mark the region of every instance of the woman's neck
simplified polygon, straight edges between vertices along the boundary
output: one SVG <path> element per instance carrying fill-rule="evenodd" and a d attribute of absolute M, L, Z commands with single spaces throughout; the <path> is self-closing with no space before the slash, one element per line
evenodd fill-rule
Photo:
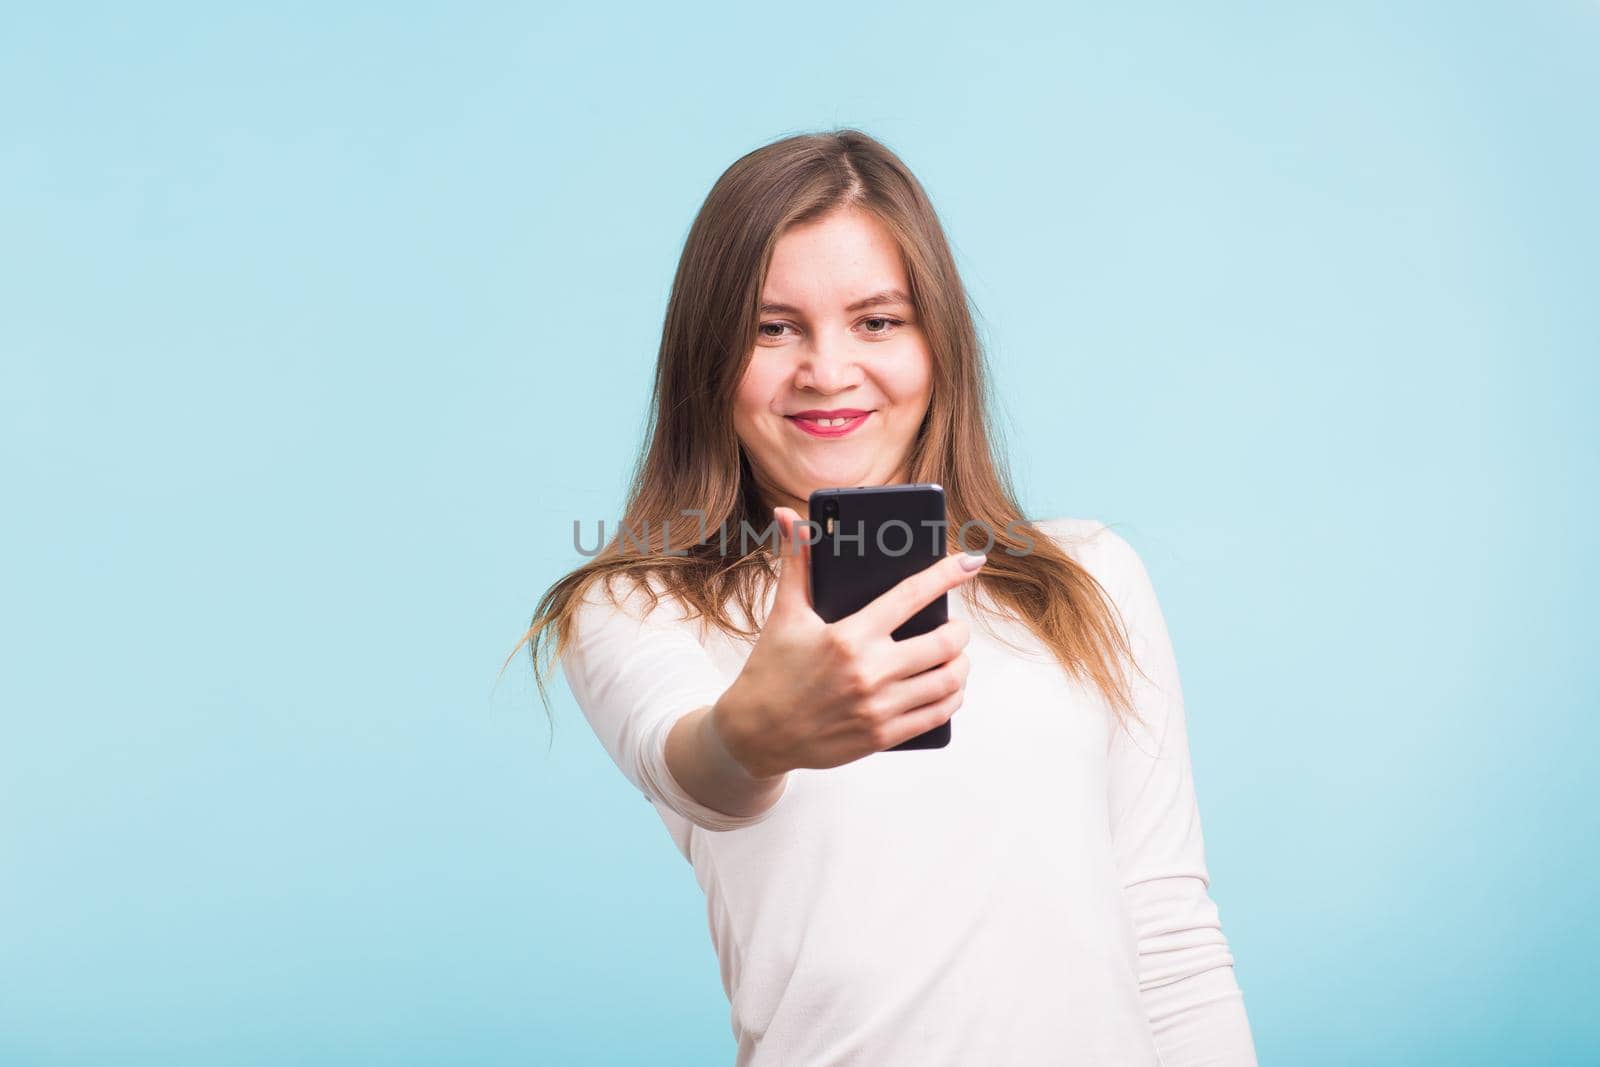
<path fill-rule="evenodd" d="M 772 508 L 779 506 L 789 507 L 796 512 L 801 520 L 809 520 L 809 501 L 805 498 L 797 498 L 768 486 L 760 486 L 760 495 L 766 508 L 767 517 L 771 517 Z M 885 483 L 890 485 L 901 484 L 909 479 L 909 475 L 904 472 L 899 472 L 895 479 Z"/>

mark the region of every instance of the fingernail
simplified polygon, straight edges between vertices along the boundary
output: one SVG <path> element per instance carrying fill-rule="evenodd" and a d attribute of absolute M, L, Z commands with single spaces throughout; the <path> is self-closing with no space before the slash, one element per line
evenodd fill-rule
<path fill-rule="evenodd" d="M 964 570 L 970 571 L 974 571 L 981 567 L 986 560 L 986 554 L 982 553 L 964 552 L 961 557 L 961 565 Z"/>

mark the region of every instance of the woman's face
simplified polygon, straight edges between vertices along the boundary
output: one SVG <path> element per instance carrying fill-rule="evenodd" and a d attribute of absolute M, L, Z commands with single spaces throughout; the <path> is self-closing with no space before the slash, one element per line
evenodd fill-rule
<path fill-rule="evenodd" d="M 932 358 L 909 294 L 909 285 L 898 245 L 885 226 L 865 210 L 847 209 L 784 232 L 775 247 L 765 283 L 754 351 L 733 403 L 735 427 L 764 497 L 771 505 L 787 505 L 806 517 L 808 496 L 814 489 L 902 483 L 909 480 L 908 455 L 929 404 L 932 385 Z"/>

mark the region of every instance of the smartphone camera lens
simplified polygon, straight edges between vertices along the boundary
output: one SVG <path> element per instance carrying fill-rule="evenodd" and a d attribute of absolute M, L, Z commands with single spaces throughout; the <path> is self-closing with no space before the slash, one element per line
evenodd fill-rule
<path fill-rule="evenodd" d="M 823 504 L 822 513 L 823 513 L 822 530 L 824 535 L 831 538 L 833 534 L 839 509 L 837 499 L 826 499 Z"/>

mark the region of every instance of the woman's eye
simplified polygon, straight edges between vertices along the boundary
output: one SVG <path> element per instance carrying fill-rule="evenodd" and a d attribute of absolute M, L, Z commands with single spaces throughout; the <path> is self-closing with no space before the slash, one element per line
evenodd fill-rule
<path fill-rule="evenodd" d="M 887 335 L 905 324 L 904 320 L 883 316 L 874 316 L 862 321 L 866 333 L 875 336 Z M 788 324 L 783 322 L 765 322 L 758 325 L 758 337 L 776 339 L 783 337 L 785 331 L 793 328 Z"/>

